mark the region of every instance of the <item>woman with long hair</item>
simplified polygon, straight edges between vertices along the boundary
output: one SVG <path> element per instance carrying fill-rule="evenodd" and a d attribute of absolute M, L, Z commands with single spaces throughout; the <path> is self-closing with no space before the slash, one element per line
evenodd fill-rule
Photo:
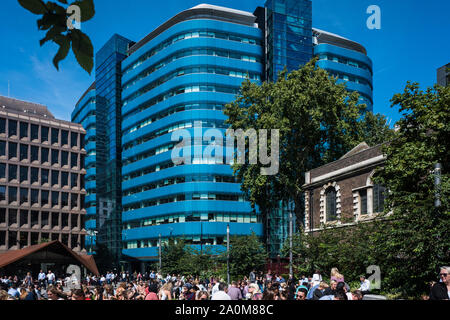
<path fill-rule="evenodd" d="M 173 284 L 170 282 L 168 282 L 162 286 L 158 294 L 159 300 L 172 300 L 172 290 Z"/>
<path fill-rule="evenodd" d="M 337 268 L 332 268 L 331 271 L 331 276 L 330 280 L 333 280 L 339 283 L 340 282 L 345 282 L 344 277 L 339 271 Z"/>

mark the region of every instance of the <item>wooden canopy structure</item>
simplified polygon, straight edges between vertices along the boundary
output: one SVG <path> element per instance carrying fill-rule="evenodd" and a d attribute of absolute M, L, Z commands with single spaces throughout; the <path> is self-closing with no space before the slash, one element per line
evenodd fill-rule
<path fill-rule="evenodd" d="M 93 274 L 98 276 L 99 272 L 93 256 L 78 254 L 62 243 L 58 241 L 54 241 L 45 243 L 29 247 L 19 250 L 13 250 L 0 254 L 0 269 L 10 267 L 16 264 L 34 264 L 49 263 L 63 265 L 70 265 L 70 264 L 83 266 Z"/>

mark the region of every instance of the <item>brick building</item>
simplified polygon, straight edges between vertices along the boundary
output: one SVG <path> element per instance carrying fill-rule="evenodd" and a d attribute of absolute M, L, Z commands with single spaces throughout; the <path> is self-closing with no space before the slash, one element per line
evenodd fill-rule
<path fill-rule="evenodd" d="M 58 240 L 76 252 L 83 252 L 85 239 L 84 220 L 85 215 L 84 200 L 86 193 L 84 186 L 84 161 L 86 154 L 83 146 L 85 131 L 81 125 L 56 119 L 45 106 L 0 96 L 0 253 L 25 248 L 44 242 Z"/>
<path fill-rule="evenodd" d="M 384 187 L 373 183 L 372 178 L 377 167 L 383 164 L 385 159 L 381 149 L 381 145 L 370 148 L 365 142 L 356 147 L 340 159 L 336 161 L 310 171 L 306 173 L 305 196 L 305 232 L 311 232 L 318 231 L 326 227 L 350 225 L 360 221 L 371 220 L 377 213 L 384 212 Z"/>

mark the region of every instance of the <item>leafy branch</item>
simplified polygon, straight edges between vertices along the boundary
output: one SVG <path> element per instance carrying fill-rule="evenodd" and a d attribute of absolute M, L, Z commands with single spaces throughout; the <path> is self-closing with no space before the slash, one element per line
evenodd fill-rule
<path fill-rule="evenodd" d="M 89 37 L 79 29 L 69 28 L 68 23 L 72 18 L 70 10 L 67 9 L 73 6 L 77 6 L 80 10 L 79 22 L 84 22 L 89 20 L 95 15 L 94 0 L 79 0 L 69 4 L 67 0 L 58 0 L 63 6 L 51 1 L 44 2 L 43 0 L 18 0 L 19 4 L 24 8 L 34 14 L 43 16 L 37 22 L 38 30 L 47 31 L 45 37 L 39 41 L 42 47 L 47 41 L 52 41 L 59 46 L 58 51 L 53 59 L 53 63 L 56 69 L 59 70 L 59 62 L 66 58 L 71 48 L 80 66 L 90 74 L 91 74 L 94 64 L 94 52 L 92 43 Z"/>

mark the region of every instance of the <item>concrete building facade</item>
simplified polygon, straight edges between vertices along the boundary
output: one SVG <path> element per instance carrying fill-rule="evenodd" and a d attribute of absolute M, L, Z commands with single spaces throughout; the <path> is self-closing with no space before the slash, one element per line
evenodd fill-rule
<path fill-rule="evenodd" d="M 10 250 L 17 250 L 44 242 L 57 240 L 78 252 L 83 252 L 86 232 L 84 228 L 86 212 L 84 208 L 85 199 L 84 178 L 86 172 L 84 168 L 86 152 L 83 145 L 86 132 L 80 125 L 56 119 L 45 106 L 0 96 L 0 253 Z"/>

